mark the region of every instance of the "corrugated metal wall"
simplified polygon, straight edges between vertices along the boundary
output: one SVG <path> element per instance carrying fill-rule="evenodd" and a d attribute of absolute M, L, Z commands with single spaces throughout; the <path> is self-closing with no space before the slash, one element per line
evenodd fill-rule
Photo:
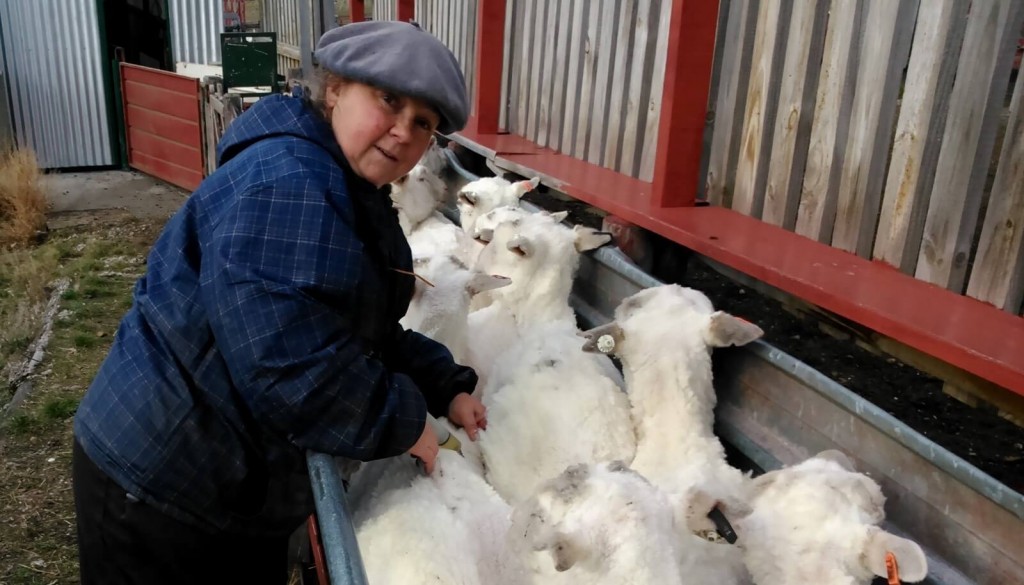
<path fill-rule="evenodd" d="M 453 53 L 459 62 L 467 84 L 467 91 L 472 102 L 474 87 L 476 47 L 476 32 L 478 0 L 465 0 L 454 3 L 447 0 L 415 0 L 415 18 L 422 27 L 440 39 Z"/>
<path fill-rule="evenodd" d="M 372 18 L 374 20 L 395 20 L 397 17 L 397 0 L 377 0 L 373 3 Z"/>
<path fill-rule="evenodd" d="M 0 4 L 0 18 L 6 71 L 11 92 L 11 108 L 15 132 L 20 146 L 33 149 L 44 168 L 106 166 L 114 163 L 107 112 L 108 94 L 103 82 L 103 60 L 100 43 L 96 0 L 2 0 Z"/>
<path fill-rule="evenodd" d="M 175 63 L 184 62 L 203 64 L 220 63 L 220 53 L 219 36 L 223 29 L 223 8 L 221 0 L 169 0 L 168 12 L 170 20 L 172 52 Z"/>

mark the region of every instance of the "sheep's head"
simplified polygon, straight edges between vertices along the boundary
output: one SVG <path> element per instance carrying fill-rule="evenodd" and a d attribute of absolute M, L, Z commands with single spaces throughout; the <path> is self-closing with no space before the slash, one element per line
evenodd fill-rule
<path fill-rule="evenodd" d="M 517 207 L 522 196 L 536 188 L 539 183 L 539 178 L 512 183 L 500 177 L 485 177 L 467 184 L 459 192 L 456 204 L 460 214 L 460 224 L 467 233 L 473 236 L 477 219 L 482 215 L 494 209 L 505 206 Z"/>
<path fill-rule="evenodd" d="M 827 585 L 857 582 L 867 584 L 876 576 L 887 576 L 886 553 L 892 552 L 899 566 L 900 578 L 906 582 L 919 582 L 927 576 L 927 560 L 921 548 L 914 542 L 887 532 L 877 526 L 884 518 L 884 497 L 878 484 L 868 476 L 853 470 L 849 459 L 835 452 L 824 452 L 797 465 L 764 474 L 754 481 L 754 534 L 738 543 L 745 547 L 748 567 L 756 582 L 771 585 L 799 582 L 807 575 L 816 575 L 815 581 Z"/>
<path fill-rule="evenodd" d="M 579 264 L 579 253 L 608 242 L 610 237 L 592 229 L 578 226 L 572 229 L 560 224 L 562 214 L 544 214 L 516 213 L 506 210 L 495 210 L 495 215 L 501 215 L 505 218 L 483 236 L 490 240 L 478 258 L 476 267 L 484 272 L 509 276 L 514 283 L 507 294 L 518 294 L 525 291 L 563 301 L 567 300 L 572 278 Z"/>
<path fill-rule="evenodd" d="M 444 197 L 445 189 L 445 182 L 424 166 L 418 164 L 407 174 L 392 183 L 391 197 L 394 207 L 398 210 L 400 222 L 404 231 L 407 235 L 436 210 Z"/>
<path fill-rule="evenodd" d="M 581 464 L 569 467 L 560 475 L 541 485 L 533 496 L 517 505 L 513 511 L 510 537 L 528 550 L 550 553 L 556 571 L 568 571 L 577 565 L 602 574 L 615 559 L 616 553 L 625 546 L 639 547 L 664 546 L 663 537 L 673 534 L 673 521 L 668 502 L 662 493 L 644 478 L 619 461 L 599 464 Z M 648 534 L 651 542 L 637 542 L 637 534 Z"/>
<path fill-rule="evenodd" d="M 662 354 L 667 348 L 673 351 L 691 351 L 695 347 L 711 348 L 747 344 L 762 336 L 763 332 L 758 326 L 724 312 L 715 310 L 708 298 L 698 291 L 676 285 L 663 285 L 643 290 L 623 300 L 615 311 L 615 321 L 584 333 L 587 340 L 583 350 L 615 354 L 627 362 L 646 356 Z"/>

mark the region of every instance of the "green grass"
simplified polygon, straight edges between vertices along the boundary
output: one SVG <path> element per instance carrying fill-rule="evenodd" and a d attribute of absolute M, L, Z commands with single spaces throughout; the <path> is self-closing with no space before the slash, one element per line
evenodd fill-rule
<path fill-rule="evenodd" d="M 118 255 L 132 260 L 145 255 L 163 226 L 119 219 L 51 232 L 49 240 L 36 249 L 13 252 L 0 249 L 0 363 L 20 358 L 41 330 L 41 320 L 33 321 L 31 307 L 43 307 L 52 293 L 50 285 L 57 277 L 67 277 L 71 284 L 60 300 L 61 319 L 56 319 L 43 361 L 34 369 L 32 391 L 17 410 L 0 423 L 0 531 L 0 585 L 70 585 L 78 582 L 73 502 L 70 487 L 70 456 L 73 418 L 82 397 L 108 351 L 121 319 L 130 306 L 134 275 L 144 271 L 134 260 L 119 261 Z M 111 270 L 128 275 L 98 275 Z"/>

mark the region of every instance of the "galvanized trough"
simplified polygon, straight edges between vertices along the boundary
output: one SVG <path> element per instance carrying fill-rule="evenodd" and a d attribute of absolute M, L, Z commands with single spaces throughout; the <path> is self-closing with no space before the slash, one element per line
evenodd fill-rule
<path fill-rule="evenodd" d="M 929 558 L 929 576 L 924 583 L 935 585 L 998 585 L 1024 582 L 1024 497 L 821 373 L 767 343 L 758 341 L 746 347 L 715 350 L 715 386 L 718 397 L 716 432 L 743 464 L 760 473 L 798 462 L 825 449 L 837 449 L 847 454 L 859 469 L 878 481 L 886 497 L 887 530 L 919 542 Z M 583 257 L 571 299 L 582 325 L 589 327 L 610 321 L 618 302 L 642 289 L 663 284 L 638 268 L 617 249 L 606 247 Z M 334 584 L 363 585 L 365 579 L 337 470 L 328 456 L 312 455 L 309 462 L 327 561 Z M 453 155 L 449 160 L 466 180 L 478 178 L 461 168 Z"/>

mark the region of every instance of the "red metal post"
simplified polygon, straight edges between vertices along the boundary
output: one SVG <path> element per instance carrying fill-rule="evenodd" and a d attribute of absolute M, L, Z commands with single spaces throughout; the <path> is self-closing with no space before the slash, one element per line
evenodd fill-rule
<path fill-rule="evenodd" d="M 415 0 L 397 0 L 397 10 L 396 19 L 401 22 L 407 22 L 414 19 L 415 15 Z"/>
<path fill-rule="evenodd" d="M 480 0 L 476 38 L 476 57 L 477 69 L 475 73 L 476 84 L 471 117 L 468 126 L 470 130 L 478 134 L 497 134 L 499 130 L 500 108 L 503 61 L 506 4 L 506 0 Z"/>
<path fill-rule="evenodd" d="M 365 0 L 349 0 L 350 18 L 350 22 L 361 22 L 365 21 Z"/>
<path fill-rule="evenodd" d="M 663 95 L 652 189 L 652 206 L 657 207 L 681 207 L 694 205 L 699 174 L 703 135 L 713 62 L 719 2 L 704 0 L 672 0 L 672 5 Z"/>

